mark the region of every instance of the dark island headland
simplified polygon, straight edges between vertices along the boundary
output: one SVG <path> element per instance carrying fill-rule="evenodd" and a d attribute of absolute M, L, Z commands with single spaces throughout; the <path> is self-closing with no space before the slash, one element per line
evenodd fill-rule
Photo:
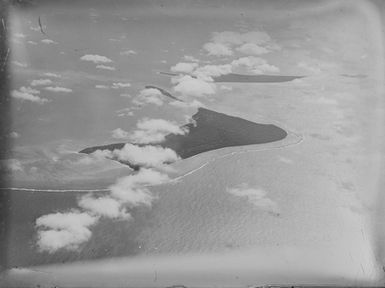
<path fill-rule="evenodd" d="M 228 115 L 204 108 L 199 108 L 197 113 L 192 116 L 193 122 L 182 126 L 183 130 L 187 128 L 189 132 L 184 135 L 180 135 L 170 134 L 166 136 L 164 141 L 156 144 L 164 148 L 169 148 L 173 150 L 183 159 L 208 151 L 226 147 L 238 146 L 267 143 L 282 140 L 287 136 L 287 132 L 281 128 L 272 124 L 259 124 L 241 118 Z M 97 146 L 86 148 L 79 152 L 89 154 L 99 150 L 108 150 L 112 151 L 116 149 L 122 149 L 126 143 L 116 143 L 108 145 Z M 132 166 L 128 163 L 124 163 L 137 170 L 141 167 Z"/>

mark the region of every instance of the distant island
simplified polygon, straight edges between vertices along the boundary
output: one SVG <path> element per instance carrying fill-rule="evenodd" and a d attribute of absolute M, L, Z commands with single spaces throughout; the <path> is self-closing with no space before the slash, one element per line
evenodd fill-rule
<path fill-rule="evenodd" d="M 232 73 L 228 73 L 230 74 L 226 74 L 218 76 L 211 76 L 215 83 L 216 82 L 250 83 L 276 83 L 294 81 L 292 80 L 304 78 L 306 76 L 297 76 L 275 75 L 251 75 Z M 162 75 L 173 76 L 177 76 L 180 74 L 168 72 L 162 72 L 162 71 L 158 73 Z M 194 78 L 198 78 L 196 76 L 187 74 L 188 75 Z"/>
<path fill-rule="evenodd" d="M 180 135 L 170 134 L 166 136 L 164 141 L 156 144 L 164 148 L 169 148 L 173 150 L 183 159 L 208 151 L 226 147 L 238 146 L 267 143 L 282 140 L 287 136 L 287 132 L 279 127 L 271 124 L 259 124 L 237 117 L 231 116 L 204 108 L 199 108 L 197 113 L 192 116 L 193 122 L 182 126 L 183 130 L 187 128 L 189 132 L 184 135 Z M 126 143 L 116 143 L 108 145 L 90 147 L 82 150 L 78 153 L 83 153 L 90 154 L 98 150 L 108 150 L 112 151 L 116 149 L 122 149 Z M 124 163 L 136 170 L 140 168 L 129 163 Z"/>

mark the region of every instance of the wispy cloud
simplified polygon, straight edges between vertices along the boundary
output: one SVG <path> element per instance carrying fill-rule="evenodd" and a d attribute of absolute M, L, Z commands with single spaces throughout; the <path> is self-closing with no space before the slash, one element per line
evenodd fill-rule
<path fill-rule="evenodd" d="M 99 69 L 107 70 L 111 71 L 115 71 L 116 69 L 116 68 L 112 66 L 102 65 L 97 65 L 96 68 Z"/>
<path fill-rule="evenodd" d="M 42 86 L 52 84 L 52 80 L 48 79 L 39 79 L 31 81 L 31 86 Z"/>
<path fill-rule="evenodd" d="M 129 83 L 115 82 L 117 83 L 113 83 L 111 87 L 111 88 L 116 89 L 127 88 L 131 87 L 131 84 Z"/>
<path fill-rule="evenodd" d="M 54 86 L 56 87 L 46 87 L 45 90 L 53 92 L 71 93 L 73 90 L 69 88 Z"/>
<path fill-rule="evenodd" d="M 136 51 L 132 50 L 124 50 L 126 51 L 122 51 L 121 50 L 120 55 L 125 56 L 136 55 L 137 53 Z"/>
<path fill-rule="evenodd" d="M 17 61 L 12 61 L 12 65 L 13 64 L 18 67 L 25 68 L 28 66 L 26 63 L 24 63 Z"/>
<path fill-rule="evenodd" d="M 40 41 L 43 43 L 46 44 L 59 44 L 57 42 L 50 39 L 44 39 Z"/>
<path fill-rule="evenodd" d="M 252 204 L 257 208 L 273 214 L 279 214 L 280 210 L 277 204 L 269 198 L 267 196 L 267 192 L 260 188 L 252 188 L 244 183 L 240 185 L 232 188 L 227 188 L 227 192 L 235 196 L 245 198 Z"/>
<path fill-rule="evenodd" d="M 43 74 L 44 76 L 48 77 L 57 78 L 61 78 L 61 75 L 55 73 L 47 72 Z"/>

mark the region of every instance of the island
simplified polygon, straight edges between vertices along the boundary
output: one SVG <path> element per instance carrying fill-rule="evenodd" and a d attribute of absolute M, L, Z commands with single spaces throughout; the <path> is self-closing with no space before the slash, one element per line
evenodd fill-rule
<path fill-rule="evenodd" d="M 282 140 L 287 136 L 287 132 L 278 126 L 271 124 L 260 124 L 240 118 L 221 113 L 201 107 L 192 117 L 192 122 L 182 126 L 183 129 L 188 129 L 189 132 L 184 135 L 180 135 L 170 134 L 166 136 L 164 141 L 156 144 L 164 148 L 169 148 L 173 150 L 183 159 L 208 151 L 227 147 L 267 143 Z M 80 153 L 90 154 L 98 150 L 108 150 L 112 151 L 116 149 L 122 149 L 126 143 L 115 143 L 107 145 L 90 147 L 80 150 Z M 140 167 L 131 165 L 128 163 L 123 163 L 128 165 L 137 171 Z M 144 144 L 138 144 L 139 146 Z"/>

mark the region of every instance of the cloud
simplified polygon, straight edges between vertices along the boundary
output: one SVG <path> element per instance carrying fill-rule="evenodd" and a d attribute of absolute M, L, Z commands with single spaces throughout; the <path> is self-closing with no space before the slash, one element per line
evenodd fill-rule
<path fill-rule="evenodd" d="M 207 51 L 209 55 L 218 56 L 231 56 L 233 53 L 231 49 L 231 48 L 224 44 L 220 43 L 214 43 L 210 42 L 205 44 L 204 44 L 203 48 Z"/>
<path fill-rule="evenodd" d="M 116 68 L 112 66 L 102 65 L 97 65 L 96 68 L 98 69 L 102 69 L 111 71 L 115 71 L 116 69 Z"/>
<path fill-rule="evenodd" d="M 141 167 L 165 169 L 165 165 L 172 163 L 178 160 L 179 158 L 175 151 L 169 148 L 165 148 L 158 146 L 153 146 L 149 145 L 143 146 L 139 146 L 132 144 L 128 143 L 121 149 L 115 149 L 112 153 L 113 157 L 114 157 L 120 161 L 124 161 L 128 162 L 133 165 L 137 165 Z"/>
<path fill-rule="evenodd" d="M 146 88 L 142 90 L 141 90 L 139 94 L 132 102 L 136 105 L 141 106 L 145 104 L 153 104 L 158 106 L 162 106 L 163 104 L 162 94 L 158 89 L 150 88 Z"/>
<path fill-rule="evenodd" d="M 222 56 L 230 56 L 233 54 L 232 49 L 237 46 L 236 51 L 247 54 L 254 55 L 259 55 L 263 54 L 268 53 L 270 48 L 275 50 L 277 45 L 271 45 L 271 38 L 266 32 L 262 31 L 254 31 L 243 33 L 236 32 L 230 31 L 225 31 L 223 32 L 214 32 L 210 42 L 203 45 L 203 49 L 207 50 L 209 55 Z"/>
<path fill-rule="evenodd" d="M 58 44 L 58 43 L 50 39 L 44 39 L 40 41 L 43 43 L 46 44 Z"/>
<path fill-rule="evenodd" d="M 104 56 L 98 55 L 87 54 L 83 56 L 80 59 L 84 61 L 94 62 L 96 64 L 105 63 L 109 63 L 113 62 L 112 60 Z"/>
<path fill-rule="evenodd" d="M 106 85 L 95 85 L 95 88 L 100 89 L 109 89 L 110 87 Z"/>
<path fill-rule="evenodd" d="M 120 52 L 120 55 L 125 56 L 136 55 L 137 53 L 136 51 L 132 50 L 127 50 Z"/>
<path fill-rule="evenodd" d="M 26 35 L 22 33 L 14 33 L 13 36 L 17 38 L 26 38 Z"/>
<path fill-rule="evenodd" d="M 116 112 L 119 117 L 126 116 L 132 116 L 134 115 L 134 111 L 133 113 L 131 106 L 130 108 L 125 108 L 117 110 Z"/>
<path fill-rule="evenodd" d="M 49 72 L 43 74 L 45 75 L 43 76 L 56 78 L 61 78 L 61 75 Z"/>
<path fill-rule="evenodd" d="M 145 144 L 152 143 L 158 143 L 164 141 L 166 136 L 169 134 L 183 135 L 187 133 L 187 130 L 180 127 L 175 122 L 169 121 L 162 119 L 151 119 L 145 118 L 137 122 L 137 128 L 134 132 L 129 135 L 130 140 L 135 143 Z"/>
<path fill-rule="evenodd" d="M 38 229 L 38 236 L 37 245 L 41 251 L 47 251 L 51 253 L 60 249 L 75 250 L 83 243 L 89 240 L 92 234 L 89 227 L 97 223 L 98 217 L 83 212 L 75 211 L 64 213 L 55 213 L 42 216 L 36 219 L 36 226 Z"/>
<path fill-rule="evenodd" d="M 7 159 L 5 160 L 1 160 L 0 164 L 2 164 L 0 166 L 4 166 L 7 171 L 13 172 L 22 171 L 24 170 L 23 165 L 19 160 L 15 159 Z M 1 168 L 0 170 L 1 172 Z"/>
<path fill-rule="evenodd" d="M 26 63 L 22 63 L 18 61 L 12 61 L 12 63 L 16 66 L 23 68 L 26 68 L 28 65 Z"/>
<path fill-rule="evenodd" d="M 183 58 L 184 60 L 192 62 L 198 62 L 200 61 L 196 58 L 192 56 L 188 55 L 184 55 Z"/>
<path fill-rule="evenodd" d="M 36 94 L 40 94 L 40 91 L 36 89 L 34 89 L 30 87 L 26 87 L 22 86 L 19 90 L 24 93 Z"/>
<path fill-rule="evenodd" d="M 196 63 L 189 63 L 181 62 L 177 64 L 176 65 L 171 67 L 171 71 L 173 72 L 180 73 L 190 73 L 199 65 Z"/>
<path fill-rule="evenodd" d="M 112 138 L 119 139 L 128 139 L 129 137 L 129 133 L 126 131 L 120 128 L 119 128 L 112 130 Z"/>
<path fill-rule="evenodd" d="M 127 88 L 131 86 L 131 85 L 132 84 L 128 83 L 116 82 L 118 83 L 113 83 L 112 87 L 110 87 L 114 89 Z"/>
<path fill-rule="evenodd" d="M 231 73 L 232 71 L 232 66 L 229 64 L 225 64 L 221 65 L 206 65 L 198 68 L 193 72 L 193 76 L 194 75 L 201 79 L 208 81 L 212 81 L 214 80 L 210 77 L 217 77 L 221 75 L 225 75 Z"/>
<path fill-rule="evenodd" d="M 11 96 L 17 99 L 34 102 L 41 104 L 43 104 L 49 101 L 48 99 L 42 98 L 33 94 L 34 93 L 24 92 L 20 90 L 14 90 L 11 92 Z"/>
<path fill-rule="evenodd" d="M 67 88 L 63 87 L 59 87 L 57 86 L 55 87 L 46 87 L 45 90 L 53 92 L 57 92 L 70 93 L 72 92 L 72 89 Z"/>
<path fill-rule="evenodd" d="M 227 192 L 235 196 L 240 197 L 247 198 L 248 201 L 256 207 L 262 210 L 275 214 L 279 214 L 280 212 L 278 205 L 273 201 L 267 197 L 266 198 L 267 193 L 265 190 L 258 188 L 249 188 L 247 184 L 245 184 L 245 183 L 233 188 L 227 188 Z"/>
<path fill-rule="evenodd" d="M 109 187 L 112 198 L 113 197 L 120 200 L 121 202 L 130 207 L 134 207 L 142 205 L 151 206 L 152 202 L 155 198 L 145 186 L 152 185 L 157 185 L 170 181 L 168 175 L 152 169 L 141 168 L 137 173 L 118 179 L 117 182 Z"/>
<path fill-rule="evenodd" d="M 246 68 L 248 71 L 256 74 L 273 73 L 279 72 L 279 68 L 273 65 L 268 64 L 266 60 L 262 58 L 253 56 L 250 56 L 246 57 L 242 57 L 232 61 L 231 64 L 234 68 Z"/>
<path fill-rule="evenodd" d="M 269 51 L 265 48 L 253 43 L 246 43 L 236 49 L 236 50 L 245 54 L 258 55 L 260 55 L 268 53 Z"/>
<path fill-rule="evenodd" d="M 121 93 L 120 95 L 121 97 L 125 97 L 130 98 L 131 96 L 131 94 L 125 93 Z"/>
<path fill-rule="evenodd" d="M 28 42 L 27 40 L 27 43 L 33 45 L 37 45 L 38 43 L 34 41 L 29 40 Z"/>
<path fill-rule="evenodd" d="M 193 108 L 204 107 L 204 104 L 196 100 L 191 100 L 193 101 L 173 101 L 169 103 L 171 105 L 178 108 L 187 109 Z"/>
<path fill-rule="evenodd" d="M 306 62 L 302 61 L 297 64 L 298 67 L 312 73 L 317 74 L 321 73 L 321 68 L 319 64 L 316 64 L 312 65 Z"/>
<path fill-rule="evenodd" d="M 52 80 L 48 79 L 39 79 L 31 81 L 31 86 L 42 86 L 52 84 Z"/>
<path fill-rule="evenodd" d="M 271 41 L 271 37 L 265 32 L 261 31 L 254 31 L 243 33 L 234 32 L 230 31 L 225 31 L 223 32 L 214 32 L 213 34 L 212 41 L 216 43 L 221 43 L 229 45 L 240 45 L 244 43 L 253 43 L 258 45 L 267 43 L 267 42 Z"/>
<path fill-rule="evenodd" d="M 189 96 L 201 97 L 207 95 L 215 94 L 216 88 L 214 84 L 210 83 L 208 83 L 200 79 L 197 79 L 187 75 L 184 76 L 177 79 L 176 80 L 178 84 L 174 87 L 174 91 L 177 92 L 181 93 L 182 95 Z"/>
<path fill-rule="evenodd" d="M 14 131 L 12 131 L 9 135 L 9 137 L 15 139 L 20 137 L 20 134 Z"/>
<path fill-rule="evenodd" d="M 130 214 L 126 210 L 119 201 L 108 196 L 99 197 L 97 198 L 91 195 L 82 196 L 78 202 L 79 207 L 80 207 L 92 214 L 92 215 L 115 219 L 122 219 L 127 220 L 132 218 Z"/>

